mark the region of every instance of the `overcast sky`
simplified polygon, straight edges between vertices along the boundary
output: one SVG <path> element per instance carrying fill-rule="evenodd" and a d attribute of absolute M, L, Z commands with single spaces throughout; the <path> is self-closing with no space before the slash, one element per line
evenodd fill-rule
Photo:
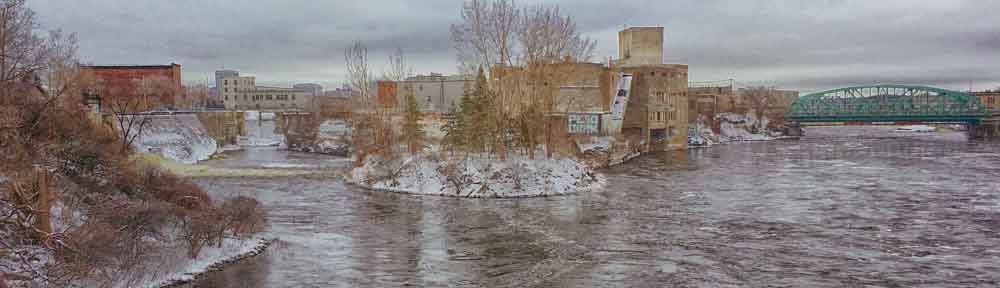
<path fill-rule="evenodd" d="M 600 0 L 575 0 L 517 1 L 558 5 L 575 19 L 582 32 L 598 41 L 597 60 L 617 55 L 617 31 L 626 26 L 666 26 L 665 62 L 689 64 L 691 82 L 733 78 L 746 85 L 770 85 L 807 91 L 873 83 L 921 83 L 967 91 L 970 81 L 975 89 L 1000 87 L 1000 1 L 960 0 L 919 1 L 915 0 L 844 1 L 838 0 L 783 1 L 709 0 L 675 1 L 643 0 L 622 1 Z M 213 71 L 223 67 L 257 76 L 258 84 L 287 85 L 298 82 L 317 82 L 331 89 L 343 82 L 343 49 L 353 38 L 367 42 L 375 71 L 383 69 L 387 53 L 397 46 L 402 47 L 415 73 L 455 72 L 456 59 L 448 31 L 449 25 L 458 22 L 461 0 L 276 0 L 272 1 L 202 0 L 143 1 L 127 0 L 30 0 L 29 5 L 36 11 L 43 26 L 78 33 L 82 61 L 95 64 L 160 64 L 174 62 L 182 64 L 185 82 L 210 80 Z"/>

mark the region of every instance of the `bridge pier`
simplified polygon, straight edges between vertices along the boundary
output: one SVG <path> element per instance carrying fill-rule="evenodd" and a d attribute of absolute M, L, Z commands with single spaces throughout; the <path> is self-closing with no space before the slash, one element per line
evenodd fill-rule
<path fill-rule="evenodd" d="M 978 124 L 971 124 L 968 131 L 970 139 L 991 140 L 1000 139 L 1000 116 L 995 116 L 993 117 L 985 118 L 981 120 Z"/>
<path fill-rule="evenodd" d="M 790 122 L 785 125 L 785 127 L 783 133 L 785 136 L 800 137 L 804 135 L 804 132 L 802 128 L 800 123 L 796 122 Z"/>

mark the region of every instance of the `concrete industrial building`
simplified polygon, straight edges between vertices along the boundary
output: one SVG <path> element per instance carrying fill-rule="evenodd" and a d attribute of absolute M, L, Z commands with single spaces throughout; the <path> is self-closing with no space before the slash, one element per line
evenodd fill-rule
<path fill-rule="evenodd" d="M 632 75 L 632 82 L 631 93 L 622 127 L 622 134 L 634 141 L 641 143 L 648 143 L 650 150 L 663 150 L 686 149 L 689 121 L 689 106 L 687 92 L 688 66 L 683 64 L 644 64 L 640 65 L 620 67 L 620 71 Z"/>
<path fill-rule="evenodd" d="M 615 60 L 612 70 L 632 75 L 631 92 L 622 126 L 621 134 L 635 143 L 648 143 L 647 149 L 655 151 L 660 150 L 686 149 L 689 121 L 688 82 L 688 66 L 684 64 L 663 64 L 664 27 L 630 27 L 619 32 L 619 59 Z"/>
<path fill-rule="evenodd" d="M 663 64 L 664 31 L 664 27 L 630 27 L 619 32 L 619 57 L 616 62 L 616 65 L 621 66 L 653 65 Z"/>
<path fill-rule="evenodd" d="M 236 74 L 226 76 L 220 79 L 219 89 L 224 105 L 227 110 L 280 110 L 278 111 L 301 110 L 306 109 L 312 103 L 313 93 L 293 88 L 257 86 L 255 77 L 251 76 L 240 76 Z"/>
<path fill-rule="evenodd" d="M 656 150 L 683 149 L 687 147 L 688 113 L 688 65 L 663 63 L 663 27 L 634 27 L 619 32 L 619 59 L 612 60 L 609 64 L 581 63 L 568 59 L 561 63 L 546 64 L 536 67 L 529 72 L 521 67 L 492 67 L 490 74 L 496 81 L 507 82 L 498 85 L 512 89 L 528 89 L 523 93 L 507 93 L 499 100 L 510 113 L 517 113 L 518 108 L 527 105 L 540 105 L 553 121 L 565 123 L 565 130 L 556 133 L 600 135 L 620 134 L 635 144 L 643 143 L 643 149 Z M 632 75 L 629 97 L 623 120 L 613 120 L 611 116 L 612 98 L 619 87 L 615 87 L 624 74 Z M 527 83 L 526 87 L 517 87 L 517 83 Z"/>
<path fill-rule="evenodd" d="M 461 98 L 471 86 L 474 81 L 464 76 L 448 76 L 436 73 L 432 73 L 428 75 L 420 75 L 409 77 L 403 81 L 377 81 L 376 86 L 376 100 L 379 105 L 401 113 L 406 105 L 406 97 L 413 94 L 422 112 L 429 113 L 448 113 L 458 107 Z"/>

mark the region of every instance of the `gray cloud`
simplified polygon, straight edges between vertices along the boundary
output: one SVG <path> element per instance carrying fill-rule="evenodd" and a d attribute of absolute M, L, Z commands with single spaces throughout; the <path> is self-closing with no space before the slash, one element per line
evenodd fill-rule
<path fill-rule="evenodd" d="M 558 5 L 574 18 L 583 33 L 598 40 L 598 60 L 617 55 L 617 30 L 625 26 L 665 25 L 666 29 L 665 57 L 669 62 L 690 64 L 692 81 L 736 78 L 740 83 L 772 85 L 807 90 L 877 82 L 903 82 L 928 84 L 966 90 L 970 81 L 979 89 L 1000 86 L 1000 53 L 1000 18 L 995 17 L 1000 1 L 911 1 L 903 0 L 869 1 L 830 0 L 826 1 L 653 1 L 561 0 L 529 2 Z M 456 64 L 447 26 L 457 21 L 461 0 L 404 1 L 222 1 L 36 0 L 29 2 L 46 28 L 58 28 L 79 34 L 82 59 L 91 63 L 141 64 L 175 62 L 183 64 L 185 81 L 204 81 L 215 70 L 224 66 L 257 75 L 260 83 L 285 86 L 295 82 L 318 82 L 329 87 L 343 82 L 343 47 L 356 38 L 368 43 L 375 71 L 380 69 L 389 50 L 402 46 L 416 72 L 454 72 Z"/>

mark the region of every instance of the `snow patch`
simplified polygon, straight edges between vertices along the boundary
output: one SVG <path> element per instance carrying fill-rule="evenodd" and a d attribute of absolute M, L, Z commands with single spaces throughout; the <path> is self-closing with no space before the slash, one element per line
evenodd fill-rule
<path fill-rule="evenodd" d="M 370 156 L 362 166 L 353 169 L 348 176 L 348 182 L 376 190 L 417 194 L 478 198 L 497 198 L 532 197 L 569 194 L 584 190 L 597 189 L 604 186 L 604 179 L 582 163 L 573 159 L 533 159 L 519 158 L 503 161 L 481 157 L 446 157 L 438 155 L 405 156 L 399 159 L 381 160 Z"/>

